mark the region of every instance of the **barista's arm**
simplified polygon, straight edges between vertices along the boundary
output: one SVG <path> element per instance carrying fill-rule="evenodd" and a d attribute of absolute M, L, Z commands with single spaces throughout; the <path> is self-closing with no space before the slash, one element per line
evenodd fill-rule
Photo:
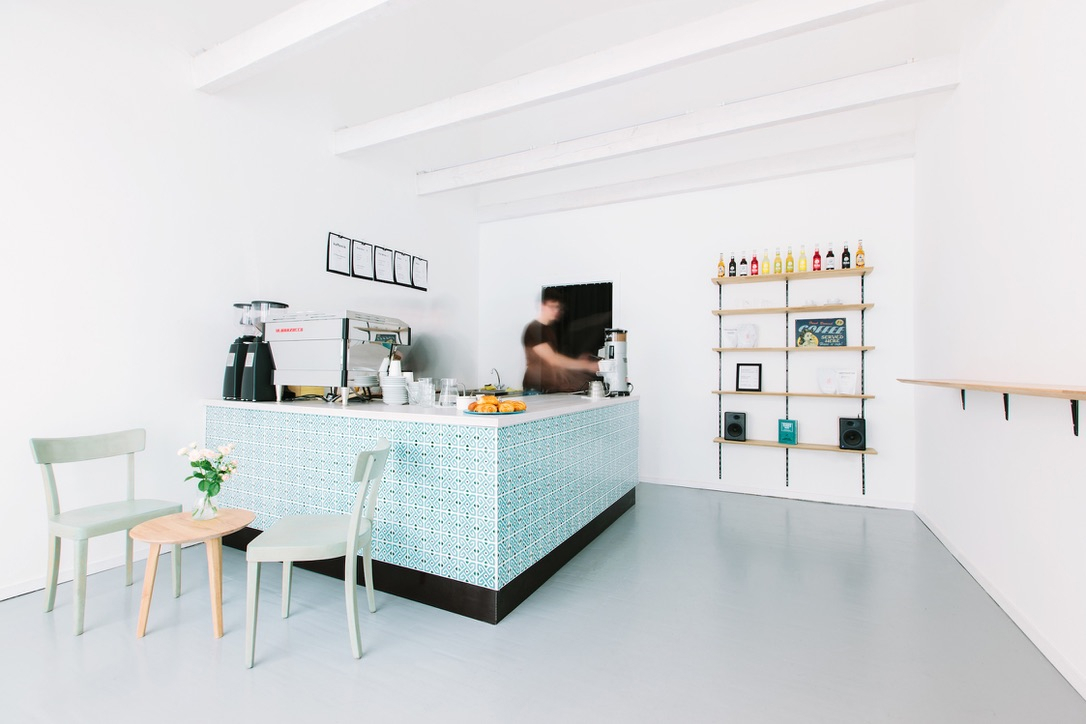
<path fill-rule="evenodd" d="M 562 354 L 553 349 L 548 343 L 540 343 L 531 348 L 531 351 L 546 363 L 554 367 L 565 369 L 578 370 L 584 370 L 592 372 L 598 371 L 599 366 L 597 361 L 589 360 L 575 359 Z"/>

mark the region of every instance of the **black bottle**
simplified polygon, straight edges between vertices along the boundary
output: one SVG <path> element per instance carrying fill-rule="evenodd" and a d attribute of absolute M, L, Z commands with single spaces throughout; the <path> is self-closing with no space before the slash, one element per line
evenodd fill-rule
<path fill-rule="evenodd" d="M 831 271 L 836 269 L 836 260 L 833 253 L 832 246 L 830 246 L 824 258 L 824 270 Z"/>
<path fill-rule="evenodd" d="M 851 265 L 851 256 L 846 242 L 844 246 L 843 251 L 841 255 L 841 269 L 849 269 Z"/>
<path fill-rule="evenodd" d="M 728 267 L 728 277 L 736 277 L 736 263 L 734 257 L 734 253 L 732 253 Z"/>

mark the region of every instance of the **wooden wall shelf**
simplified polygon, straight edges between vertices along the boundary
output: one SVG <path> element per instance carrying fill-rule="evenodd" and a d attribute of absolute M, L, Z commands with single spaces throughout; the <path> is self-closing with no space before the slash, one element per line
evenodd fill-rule
<path fill-rule="evenodd" d="M 874 399 L 875 395 L 861 394 L 836 394 L 793 392 L 753 391 L 714 390 L 712 394 L 723 395 L 755 395 L 772 396 L 795 397 L 824 398 L 861 399 Z"/>
<path fill-rule="evenodd" d="M 818 346 L 796 347 L 744 347 L 722 348 L 713 348 L 713 352 L 759 352 L 763 351 L 774 352 L 822 352 L 845 351 L 867 351 L 874 350 L 875 346 Z"/>
<path fill-rule="evenodd" d="M 865 304 L 833 304 L 802 306 L 780 307 L 742 308 L 712 310 L 713 315 L 720 316 L 791 313 L 815 313 L 837 311 L 857 311 L 871 309 L 874 303 Z"/>
<path fill-rule="evenodd" d="M 938 379 L 913 379 L 899 378 L 898 381 L 908 384 L 956 389 L 960 392 L 962 408 L 965 409 L 966 390 L 1001 393 L 1003 397 L 1005 419 L 1009 419 L 1009 395 L 1013 394 L 1069 400 L 1071 405 L 1073 431 L 1075 436 L 1079 436 L 1079 401 L 1086 398 L 1086 387 L 1024 383 L 1013 383 L 970 380 Z"/>
<path fill-rule="evenodd" d="M 778 274 L 740 277 L 713 277 L 711 282 L 721 285 L 783 281 L 788 280 L 823 279 L 863 276 L 870 274 L 874 271 L 874 267 L 864 267 L 860 268 L 841 269 L 832 271 L 802 272 L 784 273 Z"/>
<path fill-rule="evenodd" d="M 713 442 L 724 444 L 742 445 L 764 447 L 831 452 L 867 455 L 875 455 L 879 453 L 871 447 L 864 450 L 854 450 L 842 449 L 837 446 L 807 443 L 787 444 L 772 441 L 754 440 L 737 441 L 716 437 Z"/>

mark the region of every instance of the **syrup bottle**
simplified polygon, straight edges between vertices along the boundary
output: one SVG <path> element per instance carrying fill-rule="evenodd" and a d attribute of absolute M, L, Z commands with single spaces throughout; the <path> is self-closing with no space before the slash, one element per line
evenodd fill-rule
<path fill-rule="evenodd" d="M 752 251 L 752 255 L 750 265 L 750 272 L 751 276 L 759 276 L 759 262 L 755 251 Z"/>
<path fill-rule="evenodd" d="M 782 260 L 779 247 L 777 247 L 773 264 L 773 274 L 781 274 L 783 270 L 782 264 Z"/>
<path fill-rule="evenodd" d="M 863 268 L 865 265 L 865 256 L 862 243 L 862 240 L 859 240 L 855 258 L 855 264 L 856 268 Z"/>
<path fill-rule="evenodd" d="M 727 276 L 727 266 L 723 259 L 723 253 L 720 253 L 717 268 L 717 277 L 722 278 Z"/>
<path fill-rule="evenodd" d="M 812 271 L 818 272 L 822 270 L 822 258 L 817 245 L 816 244 L 812 260 Z"/>
<path fill-rule="evenodd" d="M 836 270 L 836 261 L 831 244 L 828 249 L 827 253 L 825 257 L 825 270 L 830 271 Z"/>
<path fill-rule="evenodd" d="M 741 256 L 741 260 L 739 264 L 739 277 L 745 277 L 749 275 L 749 265 L 745 255 L 745 250 Z"/>
<path fill-rule="evenodd" d="M 851 264 L 851 257 L 850 253 L 848 249 L 847 243 L 845 243 L 843 249 L 841 256 L 841 269 L 849 269 Z"/>
<path fill-rule="evenodd" d="M 737 269 L 736 268 L 736 263 L 734 257 L 734 253 L 732 253 L 728 267 L 728 277 L 735 277 Z"/>
<path fill-rule="evenodd" d="M 787 255 L 785 262 L 785 269 L 786 273 L 792 273 L 795 271 L 794 266 L 794 259 L 790 245 L 788 248 Z"/>
<path fill-rule="evenodd" d="M 772 265 L 768 249 L 764 249 L 760 268 L 763 275 L 768 275 L 773 273 Z"/>
<path fill-rule="evenodd" d="M 807 257 L 805 251 L 805 247 L 801 244 L 800 252 L 798 260 L 798 272 L 808 272 L 808 264 Z"/>

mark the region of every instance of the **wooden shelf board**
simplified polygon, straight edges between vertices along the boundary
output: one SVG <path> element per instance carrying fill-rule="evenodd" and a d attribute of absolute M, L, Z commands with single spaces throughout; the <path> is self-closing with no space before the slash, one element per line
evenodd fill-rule
<path fill-rule="evenodd" d="M 795 392 L 753 391 L 714 390 L 712 394 L 723 395 L 753 395 L 772 396 L 795 397 L 820 398 L 863 399 L 874 399 L 875 395 L 861 394 L 833 394 L 817 393 Z"/>
<path fill-rule="evenodd" d="M 835 304 L 804 306 L 782 307 L 748 308 L 743 309 L 737 308 L 712 310 L 713 314 L 720 316 L 726 316 L 754 314 L 789 313 L 817 313 L 825 311 L 857 311 L 871 309 L 874 303 L 864 303 L 862 304 Z"/>
<path fill-rule="evenodd" d="M 830 271 L 809 272 L 800 272 L 740 277 L 715 277 L 711 279 L 714 284 L 722 285 L 767 282 L 790 280 L 800 280 L 817 278 L 822 279 L 840 277 L 847 277 L 866 276 L 874 271 L 874 267 L 864 267 Z"/>
<path fill-rule="evenodd" d="M 820 346 L 798 347 L 754 347 L 712 348 L 716 352 L 757 352 L 761 351 L 776 352 L 821 352 L 844 351 L 867 351 L 874 350 L 875 346 L 840 346 L 836 347 L 828 346 Z"/>
<path fill-rule="evenodd" d="M 972 390 L 1011 394 L 1073 400 L 1086 400 L 1086 387 L 1077 386 L 1019 383 L 994 382 L 971 380 L 920 379 L 899 378 L 898 381 L 909 384 L 940 387 L 961 390 Z"/>
<path fill-rule="evenodd" d="M 876 450 L 872 448 L 868 448 L 865 450 L 845 450 L 833 445 L 829 445 L 802 443 L 791 445 L 783 444 L 772 441 L 755 440 L 737 441 L 727 440 L 723 438 L 717 437 L 714 442 L 725 444 L 742 445 L 761 447 L 780 448 L 806 450 L 830 452 L 874 455 L 878 454 Z"/>

